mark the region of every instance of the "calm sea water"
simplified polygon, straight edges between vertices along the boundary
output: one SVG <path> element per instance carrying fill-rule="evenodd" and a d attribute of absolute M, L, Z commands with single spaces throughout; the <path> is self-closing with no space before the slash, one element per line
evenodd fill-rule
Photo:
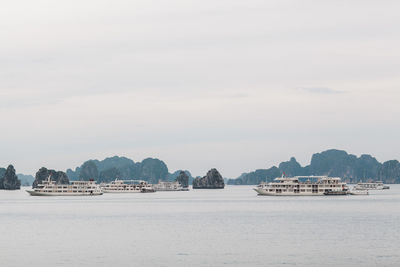
<path fill-rule="evenodd" d="M 102 196 L 74 197 L 31 197 L 24 191 L 0 191 L 0 266 L 7 266 L 227 266 L 377 266 L 400 266 L 400 185 L 391 185 L 391 190 L 372 191 L 370 196 L 293 197 L 279 197 L 257 196 L 250 186 L 229 186 L 223 190 L 192 190 L 188 192 L 161 192 L 145 194 L 106 194 Z"/>

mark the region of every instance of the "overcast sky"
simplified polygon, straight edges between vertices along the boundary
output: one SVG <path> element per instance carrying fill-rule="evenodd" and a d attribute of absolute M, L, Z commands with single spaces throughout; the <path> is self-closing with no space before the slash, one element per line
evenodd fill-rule
<path fill-rule="evenodd" d="M 33 174 L 42 166 L 59 170 L 76 167 L 88 159 L 101 159 L 114 155 L 127 156 L 138 162 L 147 157 L 156 157 L 165 161 L 171 171 L 187 168 L 194 175 L 203 175 L 214 166 L 226 177 L 237 177 L 243 172 L 269 167 L 294 156 L 304 165 L 309 163 L 312 154 L 331 148 L 344 149 L 354 154 L 370 153 L 382 161 L 400 157 L 400 1 L 354 1 L 331 0 L 324 1 L 212 0 L 195 1 L 181 0 L 157 1 L 45 0 L 4 0 L 0 9 L 0 167 L 13 163 L 18 172 Z"/>

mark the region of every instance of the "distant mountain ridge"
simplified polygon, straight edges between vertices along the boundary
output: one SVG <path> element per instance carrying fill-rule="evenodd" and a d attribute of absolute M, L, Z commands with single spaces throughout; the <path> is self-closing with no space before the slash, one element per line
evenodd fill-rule
<path fill-rule="evenodd" d="M 24 186 L 31 186 L 33 183 L 35 179 L 35 177 L 31 175 L 17 174 L 18 179 L 21 181 L 21 185 Z"/>
<path fill-rule="evenodd" d="M 375 180 L 381 180 L 385 183 L 400 183 L 400 163 L 396 160 L 390 160 L 383 163 L 378 162 L 373 156 L 364 154 L 358 157 L 341 150 L 331 149 L 313 155 L 310 164 L 302 167 L 293 156 L 289 161 L 283 162 L 276 166 L 266 169 L 259 169 L 248 173 L 244 173 L 237 178 L 227 180 L 224 178 L 226 184 L 235 185 L 254 185 L 264 181 L 272 181 L 274 178 L 279 177 L 284 173 L 288 176 L 311 175 L 324 175 L 341 177 L 345 181 L 349 183 L 356 183 L 360 181 Z M 161 160 L 153 158 L 147 158 L 140 162 L 135 162 L 129 158 L 123 157 L 115 156 L 100 160 L 88 160 L 74 170 L 69 169 L 65 172 L 70 180 L 87 180 L 92 178 L 99 182 L 108 182 L 116 179 L 145 180 L 152 183 L 156 183 L 160 180 L 167 181 L 174 181 L 179 175 L 181 170 L 170 173 L 166 164 Z M 18 174 L 18 177 L 21 181 L 22 185 L 32 184 L 33 176 Z M 194 178 L 189 171 L 183 170 L 189 178 L 189 184 L 193 183 Z M 6 169 L 0 167 L 0 178 L 4 176 Z"/>
<path fill-rule="evenodd" d="M 324 175 L 340 177 L 345 181 L 349 183 L 356 183 L 360 181 L 375 180 L 380 180 L 386 183 L 400 183 L 400 163 L 396 160 L 392 160 L 382 163 L 378 162 L 374 157 L 365 154 L 358 157 L 341 150 L 331 149 L 313 155 L 309 166 L 302 167 L 293 156 L 289 161 L 280 163 L 278 167 L 274 166 L 268 169 L 260 169 L 253 172 L 243 174 L 237 178 L 228 180 L 228 184 L 235 185 L 254 185 L 264 181 L 269 182 L 285 173 L 286 176 L 315 175 Z"/>
<path fill-rule="evenodd" d="M 169 173 L 167 165 L 161 160 L 153 158 L 147 158 L 140 162 L 135 162 L 128 158 L 124 157 L 114 156 L 100 161 L 98 160 L 89 160 L 83 163 L 80 167 L 76 167 L 75 170 L 69 169 L 65 172 L 70 180 L 86 180 L 93 179 L 99 182 L 109 182 L 117 179 L 144 180 L 153 183 L 158 183 L 159 180 L 167 181 L 171 181 L 178 177 L 180 170 L 173 173 Z M 189 171 L 184 171 L 189 177 L 189 182 L 194 181 Z"/>

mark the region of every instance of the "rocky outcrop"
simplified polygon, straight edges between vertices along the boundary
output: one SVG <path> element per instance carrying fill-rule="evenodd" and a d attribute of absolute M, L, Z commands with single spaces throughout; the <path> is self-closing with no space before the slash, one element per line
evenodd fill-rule
<path fill-rule="evenodd" d="M 365 154 L 358 157 L 341 150 L 333 149 L 314 154 L 312 157 L 310 165 L 303 167 L 292 157 L 289 161 L 280 163 L 279 168 L 274 167 L 267 169 L 261 169 L 254 172 L 242 174 L 239 178 L 229 180 L 227 184 L 236 184 L 253 185 L 262 182 L 270 182 L 274 178 L 278 177 L 284 174 L 289 177 L 293 176 L 308 175 L 325 175 L 333 177 L 341 177 L 345 182 L 352 183 L 356 183 L 360 181 L 366 181 L 381 180 L 385 183 L 400 183 L 400 163 L 395 160 L 389 161 L 382 164 L 373 157 Z"/>
<path fill-rule="evenodd" d="M 145 180 L 151 183 L 156 183 L 160 180 L 165 181 L 169 176 L 168 169 L 165 163 L 158 159 L 149 158 L 145 159 L 141 162 L 136 163 L 130 159 L 123 157 L 114 156 L 100 161 L 98 160 L 90 160 L 85 162 L 82 166 L 75 168 L 75 172 L 71 169 L 67 170 L 68 177 L 72 180 L 85 180 L 94 179 L 98 181 L 114 180 L 117 175 L 119 179 L 124 179 Z"/>
<path fill-rule="evenodd" d="M 119 170 L 118 169 L 114 167 L 115 168 L 106 169 L 108 170 L 101 171 L 99 177 L 98 182 L 110 182 L 121 178 L 121 174 Z"/>
<path fill-rule="evenodd" d="M 284 174 L 285 175 L 289 177 L 297 175 L 301 175 L 305 172 L 304 171 L 302 167 L 293 156 L 289 161 L 280 163 L 279 166 L 279 168 Z"/>
<path fill-rule="evenodd" d="M 391 160 L 391 161 L 384 162 L 381 168 L 379 169 L 378 180 L 382 180 L 386 183 L 400 183 L 400 165 L 399 161 L 395 160 Z"/>
<path fill-rule="evenodd" d="M 176 180 L 182 171 L 187 175 L 189 179 L 188 180 L 188 185 L 190 185 L 192 184 L 194 179 L 190 172 L 187 170 L 178 170 L 172 173 L 169 173 L 167 177 L 167 181 L 176 181 Z"/>
<path fill-rule="evenodd" d="M 17 176 L 14 168 L 13 165 L 9 165 L 5 172 L 4 173 L 3 177 L 0 178 L 0 189 L 7 190 L 19 190 L 21 186 L 21 182 L 18 178 Z"/>
<path fill-rule="evenodd" d="M 166 179 L 168 175 L 168 169 L 165 163 L 158 159 L 148 158 L 144 160 L 143 160 L 138 168 L 138 172 L 140 173 L 141 179 L 148 181 L 150 183 L 158 183 L 159 180 L 166 180 Z"/>
<path fill-rule="evenodd" d="M 0 179 L 3 178 L 6 172 L 6 169 L 4 168 L 0 168 Z"/>
<path fill-rule="evenodd" d="M 99 176 L 99 172 L 97 167 L 94 161 L 90 160 L 90 161 L 85 162 L 80 169 L 79 180 L 88 181 L 92 179 L 96 181 L 98 180 Z"/>
<path fill-rule="evenodd" d="M 35 177 L 35 181 L 33 183 L 32 187 L 35 188 L 45 180 L 47 180 L 49 176 L 51 180 L 56 182 L 58 184 L 69 184 L 69 180 L 67 174 L 61 171 L 50 170 L 44 167 L 43 167 L 36 173 Z"/>
<path fill-rule="evenodd" d="M 355 176 L 355 166 L 357 161 L 357 157 L 348 153 L 344 151 L 331 149 L 320 153 L 317 153 L 312 156 L 311 163 L 309 167 L 308 175 L 327 175 L 333 177 L 351 178 Z"/>
<path fill-rule="evenodd" d="M 223 189 L 225 185 L 224 180 L 220 173 L 214 168 L 207 172 L 207 175 L 201 178 L 200 177 L 193 180 L 193 189 Z"/>
<path fill-rule="evenodd" d="M 136 176 L 137 163 L 135 164 L 132 160 L 125 157 L 113 156 L 100 161 L 98 160 L 91 160 L 87 161 L 80 166 L 75 168 L 75 170 L 69 169 L 66 171 L 68 176 L 71 180 L 90 179 L 89 176 L 92 178 L 97 180 L 96 176 L 98 176 L 99 179 L 103 179 L 106 177 L 100 177 L 102 172 L 104 176 L 109 170 L 111 175 L 112 174 L 110 170 L 114 168 L 118 170 L 120 178 L 127 179 L 135 179 L 134 176 Z M 96 175 L 96 171 L 96 168 L 98 174 Z"/>
<path fill-rule="evenodd" d="M 277 177 L 281 176 L 281 172 L 278 168 L 274 166 L 274 167 L 264 170 L 266 169 L 260 169 L 253 172 L 247 173 L 242 174 L 239 178 L 235 179 L 230 179 L 227 184 L 238 185 L 252 185 L 258 184 L 262 182 L 270 182 Z"/>
<path fill-rule="evenodd" d="M 180 171 L 179 175 L 178 176 L 175 180 L 175 181 L 179 182 L 182 186 L 184 188 L 188 188 L 189 186 L 189 177 L 184 171 Z"/>

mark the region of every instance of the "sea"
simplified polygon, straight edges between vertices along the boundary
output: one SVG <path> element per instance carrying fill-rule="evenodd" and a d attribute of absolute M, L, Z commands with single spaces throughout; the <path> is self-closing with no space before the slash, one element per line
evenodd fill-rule
<path fill-rule="evenodd" d="M 400 185 L 391 185 L 391 190 L 372 191 L 366 196 L 302 196 L 290 197 L 258 196 L 251 186 L 228 186 L 222 190 L 191 190 L 187 192 L 169 192 L 118 194 L 105 194 L 101 196 L 69 197 L 34 197 L 25 192 L 26 188 L 16 191 L 0 191 L 0 266 L 204 266 L 400 266 Z"/>

